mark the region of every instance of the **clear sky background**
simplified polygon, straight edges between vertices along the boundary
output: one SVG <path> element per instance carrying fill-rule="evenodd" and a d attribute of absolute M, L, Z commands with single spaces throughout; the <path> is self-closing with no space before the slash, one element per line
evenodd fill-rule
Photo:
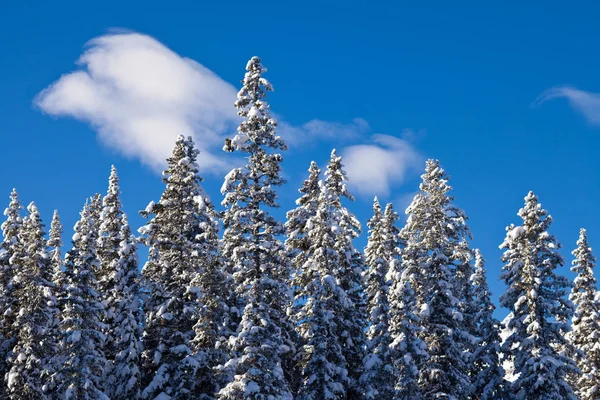
<path fill-rule="evenodd" d="M 53 209 L 58 208 L 65 224 L 65 241 L 68 245 L 78 213 L 86 197 L 105 190 L 111 164 L 118 166 L 126 211 L 136 229 L 144 222 L 136 213 L 161 194 L 160 171 L 178 133 L 193 134 L 202 152 L 200 157 L 206 189 L 216 204 L 221 202 L 220 188 L 226 171 L 239 160 L 221 151 L 223 138 L 231 135 L 237 123 L 233 103 L 249 57 L 259 55 L 276 90 L 268 99 L 291 149 L 285 155 L 284 172 L 289 184 L 282 188 L 280 217 L 291 208 L 311 159 L 323 166 L 334 146 L 344 156 L 356 201 L 348 206 L 365 223 L 370 216 L 373 195 L 403 211 L 417 189 L 425 158 L 438 158 L 451 177 L 456 203 L 467 212 L 474 237 L 473 246 L 481 248 L 487 260 L 489 282 L 496 299 L 505 287 L 498 279 L 501 266 L 499 245 L 505 236 L 505 225 L 521 221 L 516 215 L 528 191 L 533 189 L 555 220 L 551 231 L 562 242 L 566 265 L 561 272 L 571 277 L 568 269 L 580 226 L 587 227 L 591 246 L 600 249 L 600 98 L 600 54 L 596 47 L 600 34 L 600 5 L 593 1 L 417 2 L 396 1 L 212 2 L 154 1 L 50 2 L 0 0 L 0 130 L 3 160 L 0 170 L 0 194 L 4 193 L 6 205 L 11 188 L 17 187 L 24 205 L 35 199 L 48 225 Z M 364 246 L 367 229 L 356 245 Z"/>

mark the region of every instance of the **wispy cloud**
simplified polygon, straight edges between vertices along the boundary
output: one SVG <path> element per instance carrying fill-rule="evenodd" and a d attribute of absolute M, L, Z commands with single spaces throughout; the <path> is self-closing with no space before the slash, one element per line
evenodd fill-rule
<path fill-rule="evenodd" d="M 294 126 L 283 121 L 279 123 L 279 132 L 290 144 L 302 144 L 313 143 L 316 141 L 333 141 L 337 142 L 357 140 L 370 130 L 369 124 L 363 118 L 355 118 L 349 123 L 332 122 L 315 119 L 308 122 L 300 126 Z"/>
<path fill-rule="evenodd" d="M 550 100 L 561 98 L 566 98 L 573 109 L 574 109 L 583 115 L 586 119 L 588 123 L 595 125 L 600 125 L 600 93 L 587 92 L 570 86 L 560 86 L 548 90 L 543 93 L 538 98 L 533 104 L 534 107 L 542 104 Z"/>
<path fill-rule="evenodd" d="M 409 140 L 405 138 L 399 138 L 389 135 L 378 134 L 371 136 L 372 143 L 350 146 L 341 151 L 349 178 L 349 184 L 359 195 L 372 196 L 376 195 L 385 196 L 389 195 L 392 186 L 403 183 L 409 172 L 421 169 L 424 158 Z"/>

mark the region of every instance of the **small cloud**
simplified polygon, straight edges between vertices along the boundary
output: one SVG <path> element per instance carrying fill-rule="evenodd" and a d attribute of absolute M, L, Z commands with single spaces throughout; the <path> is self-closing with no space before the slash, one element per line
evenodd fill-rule
<path fill-rule="evenodd" d="M 349 123 L 332 122 L 314 119 L 300 126 L 293 126 L 283 121 L 278 124 L 279 133 L 283 138 L 291 144 L 296 144 L 313 143 L 316 141 L 330 141 L 334 140 L 338 142 L 355 140 L 369 131 L 371 126 L 362 118 L 355 118 Z"/>
<path fill-rule="evenodd" d="M 373 143 L 350 146 L 342 150 L 342 154 L 349 179 L 349 185 L 359 194 L 367 196 L 379 195 L 387 196 L 390 192 L 392 186 L 403 182 L 410 171 L 418 170 L 423 162 L 423 157 L 410 141 L 388 135 L 379 134 L 371 136 Z"/>
<path fill-rule="evenodd" d="M 573 109 L 574 109 L 580 113 L 586 118 L 587 122 L 593 125 L 600 125 L 600 93 L 594 93 L 581 90 L 568 86 L 561 86 L 547 90 L 538 97 L 532 106 L 536 107 L 548 101 L 559 98 L 566 98 Z"/>
<path fill-rule="evenodd" d="M 100 139 L 103 143 L 127 156 L 138 159 L 155 169 L 161 170 L 178 134 L 192 135 L 201 151 L 198 161 L 204 172 L 221 172 L 229 167 L 222 157 L 215 155 L 222 147 L 224 134 L 233 132 L 238 121 L 233 103 L 236 97 L 236 89 L 213 72 L 193 60 L 180 56 L 153 38 L 143 34 L 119 32 L 98 37 L 89 42 L 77 63 L 81 69 L 64 75 L 36 96 L 34 104 L 47 114 L 58 117 L 67 116 L 89 123 L 98 133 Z"/>

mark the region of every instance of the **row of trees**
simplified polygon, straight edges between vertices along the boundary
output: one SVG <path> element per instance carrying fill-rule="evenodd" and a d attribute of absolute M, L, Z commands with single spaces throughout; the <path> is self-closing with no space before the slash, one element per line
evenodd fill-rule
<path fill-rule="evenodd" d="M 466 213 L 454 206 L 447 175 L 436 160 L 428 160 L 419 191 L 406 211 L 407 221 L 401 229 L 391 203 L 383 207 L 375 198 L 366 249 L 361 253 L 352 243 L 362 230 L 357 219 L 344 205 L 351 200 L 341 159 L 334 151 L 323 174 L 313 161 L 295 208 L 287 213 L 287 221 L 281 224 L 270 212 L 277 205 L 277 187 L 282 185 L 280 152 L 287 146 L 275 132 L 276 122 L 270 117 L 266 94 L 271 88 L 259 58 L 251 58 L 235 105 L 242 120 L 235 137 L 225 142 L 225 151 L 243 153 L 248 163 L 229 172 L 222 187 L 224 212 L 218 213 L 201 187 L 197 163 L 198 153 L 191 139 L 179 136 L 163 177 L 165 189 L 160 199 L 140 213 L 149 220 L 134 238 L 121 205 L 118 175 L 113 167 L 106 196 L 95 195 L 85 204 L 68 252 L 61 257 L 61 224 L 55 212 L 47 240 L 39 213 L 33 202 L 23 218 L 17 192 L 13 191 L 2 229 L 0 292 L 0 373 L 6 376 L 0 398 L 23 399 L 294 399 L 311 400 L 334 399 L 599 399 L 600 307 L 593 270 L 595 262 L 582 229 L 572 269 L 578 276 L 573 284 L 554 271 L 564 263 L 558 252 L 560 245 L 547 231 L 552 220 L 531 192 L 519 214 L 524 222 L 507 228 L 502 279 L 508 285 L 500 303 L 511 311 L 504 323 L 507 335 L 502 341 L 486 281 L 483 255 L 470 247 Z M 139 272 L 137 244 L 149 246 L 148 260 Z"/>

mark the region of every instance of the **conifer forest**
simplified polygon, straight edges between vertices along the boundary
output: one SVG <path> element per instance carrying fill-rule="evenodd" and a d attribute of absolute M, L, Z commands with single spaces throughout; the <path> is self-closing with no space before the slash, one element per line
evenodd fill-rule
<path fill-rule="evenodd" d="M 534 192 L 524 193 L 524 203 L 499 246 L 503 250 L 501 279 L 505 285 L 499 302 L 509 313 L 503 321 L 497 320 L 486 278 L 485 255 L 472 246 L 467 214 L 455 205 L 449 176 L 438 160 L 430 159 L 423 166 L 420 187 L 406 210 L 405 224 L 393 206 L 374 199 L 371 217 L 363 228 L 354 214 L 343 159 L 333 150 L 326 166 L 307 165 L 306 178 L 299 191 L 295 206 L 282 221 L 273 215 L 284 180 L 281 167 L 287 148 L 269 108 L 268 94 L 272 90 L 260 58 L 251 57 L 234 106 L 242 120 L 235 135 L 225 141 L 223 151 L 235 153 L 246 163 L 227 173 L 216 205 L 204 191 L 198 165 L 202 156 L 190 137 L 178 136 L 162 177 L 163 195 L 140 212 L 147 222 L 138 230 L 131 228 L 123 209 L 117 168 L 111 168 L 107 192 L 82 199 L 80 218 L 72 230 L 62 226 L 57 210 L 49 224 L 42 222 L 36 203 L 23 204 L 14 189 L 3 217 L 0 259 L 0 399 L 35 400 L 184 400 L 511 400 L 600 400 L 600 296 L 594 276 L 595 259 L 583 228 L 578 238 L 564 238 L 573 244 L 572 258 L 564 260 L 558 252 L 562 245 L 552 234 L 552 218 Z M 576 277 L 573 281 L 562 276 L 559 267 L 571 268 Z M 360 234 L 369 237 L 365 249 L 354 245 Z"/>

